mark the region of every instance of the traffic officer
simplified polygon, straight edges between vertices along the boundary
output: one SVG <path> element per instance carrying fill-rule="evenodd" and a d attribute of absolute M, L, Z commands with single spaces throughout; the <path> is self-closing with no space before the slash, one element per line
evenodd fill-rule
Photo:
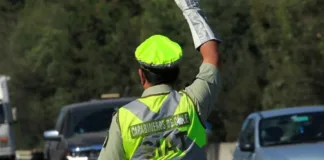
<path fill-rule="evenodd" d="M 162 35 L 153 35 L 140 44 L 135 52 L 135 56 L 141 67 L 138 71 L 139 76 L 144 89 L 142 96 L 136 100 L 120 108 L 113 118 L 110 128 L 99 157 L 99 160 L 120 160 L 133 159 L 137 160 L 148 159 L 190 159 L 199 160 L 206 159 L 206 154 L 204 148 L 206 144 L 206 139 L 205 124 L 215 102 L 220 84 L 218 66 L 219 68 L 220 59 L 218 48 L 220 41 L 215 35 L 209 26 L 205 17 L 199 5 L 199 0 L 174 0 L 182 12 L 189 25 L 196 50 L 200 51 L 203 59 L 199 72 L 194 82 L 183 90 L 177 91 L 172 88 L 179 75 L 179 62 L 182 57 L 182 49 L 178 44 L 167 37 Z"/>

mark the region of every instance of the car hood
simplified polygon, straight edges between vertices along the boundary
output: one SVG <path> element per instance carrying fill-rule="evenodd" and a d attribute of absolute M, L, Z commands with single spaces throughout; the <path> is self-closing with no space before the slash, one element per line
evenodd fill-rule
<path fill-rule="evenodd" d="M 262 151 L 263 156 L 262 157 L 266 156 L 271 159 L 282 160 L 323 160 L 324 154 L 324 142 L 322 141 L 323 142 L 311 143 L 300 144 L 294 145 L 290 145 L 276 146 L 263 148 Z"/>
<path fill-rule="evenodd" d="M 90 133 L 82 134 L 68 138 L 67 141 L 69 148 L 82 147 L 87 147 L 95 145 L 103 145 L 105 139 L 107 135 L 107 132 L 105 131 L 101 132 Z"/>

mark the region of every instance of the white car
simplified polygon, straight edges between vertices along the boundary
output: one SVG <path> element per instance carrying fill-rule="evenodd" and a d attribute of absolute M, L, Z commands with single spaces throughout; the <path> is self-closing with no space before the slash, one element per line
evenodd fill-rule
<path fill-rule="evenodd" d="M 235 160 L 324 160 L 324 106 L 312 106 L 306 107 L 299 107 L 280 109 L 258 112 L 250 114 L 246 119 L 243 124 L 236 148 L 233 156 Z"/>

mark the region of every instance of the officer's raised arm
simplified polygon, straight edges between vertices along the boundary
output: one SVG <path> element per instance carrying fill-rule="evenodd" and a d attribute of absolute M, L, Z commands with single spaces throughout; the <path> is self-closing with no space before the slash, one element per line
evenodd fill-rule
<path fill-rule="evenodd" d="M 200 51 L 203 57 L 203 62 L 209 63 L 218 67 L 219 65 L 220 58 L 219 57 L 218 46 L 221 41 L 218 37 L 216 37 L 214 33 L 208 24 L 207 19 L 203 12 L 200 8 L 199 0 L 175 0 L 178 6 L 181 10 L 189 25 L 194 43 L 196 49 Z"/>
<path fill-rule="evenodd" d="M 203 57 L 203 62 L 201 66 L 198 74 L 194 82 L 189 86 L 185 90 L 194 101 L 195 102 L 201 119 L 204 123 L 207 119 L 216 100 L 217 94 L 219 91 L 220 85 L 219 78 L 220 56 L 218 49 L 218 47 L 221 41 L 214 33 L 210 27 L 208 23 L 207 19 L 204 13 L 200 7 L 199 0 L 175 0 L 176 3 L 181 10 L 190 27 L 191 33 L 196 50 L 200 51 Z"/>

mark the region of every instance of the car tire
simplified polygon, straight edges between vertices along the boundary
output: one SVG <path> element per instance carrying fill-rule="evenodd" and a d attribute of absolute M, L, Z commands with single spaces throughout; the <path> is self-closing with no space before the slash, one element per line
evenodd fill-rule
<path fill-rule="evenodd" d="M 16 160 L 16 156 L 14 155 L 10 157 L 10 160 Z"/>

